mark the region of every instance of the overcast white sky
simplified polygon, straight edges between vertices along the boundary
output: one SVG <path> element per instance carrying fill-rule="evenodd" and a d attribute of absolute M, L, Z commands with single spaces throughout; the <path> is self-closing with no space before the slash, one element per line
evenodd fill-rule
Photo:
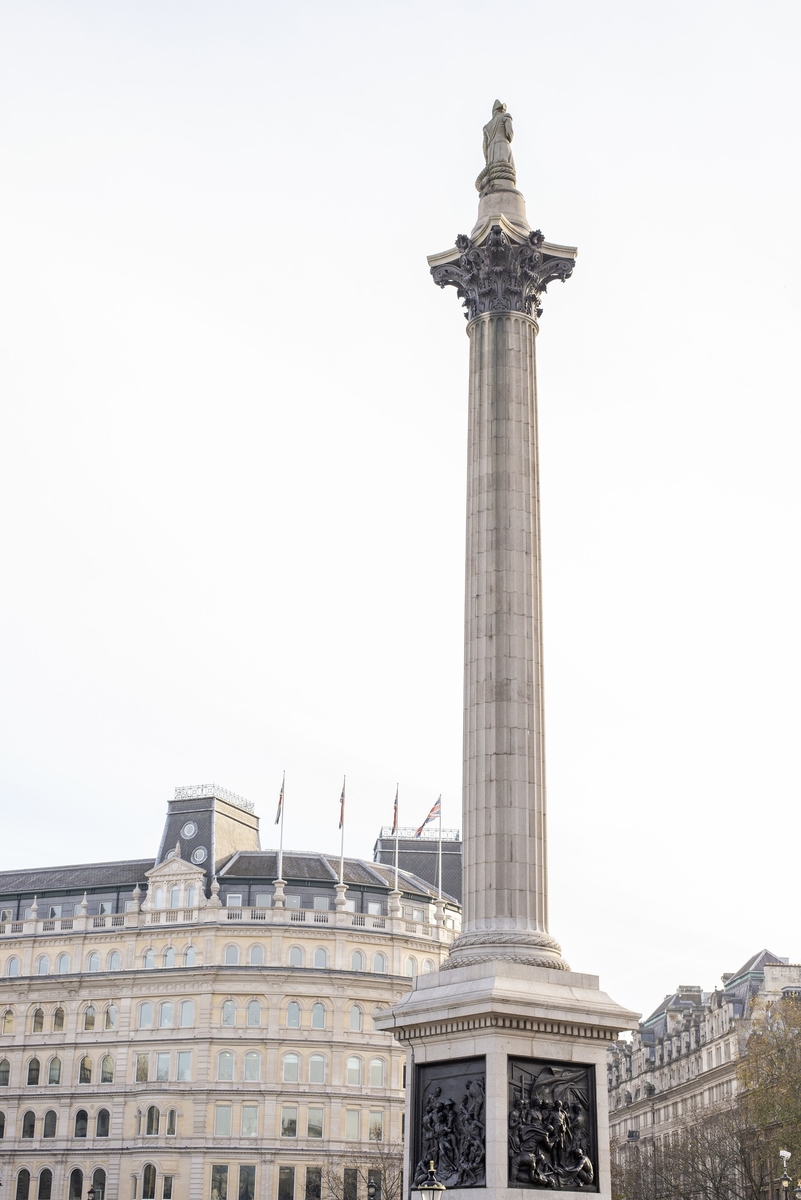
<path fill-rule="evenodd" d="M 401 823 L 417 824 L 441 791 L 446 825 L 460 824 L 463 538 L 468 339 L 456 294 L 434 288 L 424 259 L 474 225 L 482 128 L 498 95 L 514 114 L 518 176 L 532 222 L 551 240 L 580 247 L 574 279 L 547 295 L 539 342 L 552 928 L 574 968 L 595 973 L 617 1001 L 648 1011 L 677 983 L 713 984 L 763 946 L 800 960 L 797 850 L 799 817 L 799 320 L 801 316 L 800 5 L 788 2 L 382 2 L 4 0 L 0 8 L 2 391 L 2 743 L 0 868 L 154 854 L 174 786 L 213 780 L 255 800 L 268 846 L 282 769 L 287 769 L 286 846 L 336 851 L 340 777 L 348 772 L 348 853 L 368 856 L 401 781 Z"/>

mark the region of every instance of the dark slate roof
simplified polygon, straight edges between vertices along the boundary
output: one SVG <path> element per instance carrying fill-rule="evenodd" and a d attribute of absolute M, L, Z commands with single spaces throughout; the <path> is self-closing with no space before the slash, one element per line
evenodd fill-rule
<path fill-rule="evenodd" d="M 316 882 L 331 885 L 337 882 L 339 875 L 339 857 L 320 853 L 287 851 L 283 856 L 283 875 L 287 883 L 296 885 Z M 249 878 L 273 881 L 277 876 L 277 851 L 238 851 L 219 872 L 220 880 Z M 394 887 L 394 867 L 346 857 L 343 866 L 344 882 L 351 886 L 360 886 L 383 891 Z M 407 871 L 400 870 L 399 875 L 400 890 L 428 897 L 436 897 L 436 890 L 432 885 Z"/>
<path fill-rule="evenodd" d="M 81 864 L 0 872 L 0 895 L 21 892 L 48 892 L 101 888 L 132 887 L 137 883 L 145 882 L 145 873 L 154 867 L 155 859 L 150 859 L 87 864 Z"/>
<path fill-rule="evenodd" d="M 731 975 L 726 981 L 725 990 L 728 991 L 747 975 L 764 974 L 764 965 L 773 964 L 780 965 L 788 961 L 777 956 L 767 949 L 763 949 L 753 956 L 738 970 Z"/>

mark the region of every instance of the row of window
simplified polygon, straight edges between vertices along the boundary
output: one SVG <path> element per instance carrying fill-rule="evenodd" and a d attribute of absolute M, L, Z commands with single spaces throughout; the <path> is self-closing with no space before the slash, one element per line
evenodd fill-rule
<path fill-rule="evenodd" d="M 48 1168 L 43 1169 L 36 1180 L 32 1179 L 31 1173 L 26 1167 L 18 1173 L 13 1194 L 14 1200 L 52 1200 L 53 1192 L 53 1172 Z M 82 1170 L 75 1168 L 70 1172 L 68 1196 L 69 1200 L 83 1200 L 84 1176 Z M 95 1200 L 104 1200 L 106 1193 L 106 1173 L 101 1167 L 92 1173 L 91 1185 L 94 1190 Z M 164 1200 L 172 1200 L 172 1179 L 170 1178 L 169 1191 L 163 1192 Z M 150 1194 L 155 1199 L 155 1190 Z M 32 1191 L 32 1181 L 34 1186 Z"/>
<path fill-rule="evenodd" d="M 59 1057 L 55 1056 L 48 1061 L 46 1071 L 42 1071 L 42 1064 L 38 1057 L 31 1058 L 27 1063 L 26 1082 L 28 1086 L 37 1086 L 42 1084 L 57 1085 L 62 1082 L 62 1064 Z M 114 1061 L 111 1055 L 104 1055 L 100 1061 L 99 1072 L 95 1082 L 104 1083 L 112 1083 L 114 1079 Z M 93 1066 L 92 1059 L 87 1055 L 80 1059 L 78 1066 L 78 1084 L 92 1084 Z M 10 1061 L 5 1058 L 0 1061 L 0 1087 L 9 1086 L 10 1080 Z"/>
<path fill-rule="evenodd" d="M 111 950 L 106 956 L 104 965 L 100 952 L 90 951 L 85 961 L 84 972 L 122 971 L 122 956 L 119 950 Z M 171 945 L 159 954 L 158 963 L 162 968 L 173 968 L 180 965 L 191 967 L 197 965 L 195 946 L 189 945 L 180 954 Z M 309 964 L 313 969 L 327 969 L 329 965 L 328 951 L 323 947 L 317 947 L 310 953 Z M 301 945 L 289 948 L 287 965 L 292 968 L 304 968 L 306 964 L 306 951 Z M 248 949 L 247 966 L 265 966 L 265 948 L 256 943 Z M 223 950 L 222 965 L 240 966 L 240 947 L 232 943 Z M 350 956 L 350 970 L 363 972 L 368 969 L 366 953 L 355 949 Z M 372 955 L 370 971 L 379 974 L 386 974 L 388 970 L 387 956 L 379 951 Z M 62 953 L 55 958 L 54 973 L 67 975 L 72 969 L 72 961 L 69 953 Z M 34 974 L 48 976 L 51 972 L 51 960 L 49 954 L 41 954 L 36 961 Z M 6 961 L 5 974 L 8 978 L 20 976 L 21 966 L 18 956 L 12 956 Z M 152 947 L 142 953 L 141 965 L 145 969 L 154 969 L 157 965 L 157 953 Z M 404 974 L 413 978 L 418 972 L 418 960 L 412 955 L 405 957 Z M 436 969 L 433 960 L 427 959 L 422 962 L 422 972 L 427 975 Z"/>
<path fill-rule="evenodd" d="M 182 1001 L 140 1002 L 137 1013 L 137 1025 L 138 1029 L 169 1028 L 177 1027 L 190 1029 L 195 1023 L 195 1003 L 192 999 Z M 92 1003 L 83 1010 L 83 1031 L 94 1031 L 98 1029 L 113 1030 L 117 1028 L 118 1010 L 116 1005 L 110 1003 L 100 1014 Z M 327 1026 L 328 1010 L 322 1002 L 315 1002 L 310 1009 L 310 1028 L 324 1030 Z M 222 1026 L 236 1026 L 238 1022 L 238 1008 L 236 1000 L 228 999 L 221 1005 L 220 1020 Z M 260 1002 L 254 999 L 247 1002 L 245 1013 L 247 1027 L 261 1027 L 263 1010 Z M 301 1028 L 303 1009 L 298 1001 L 290 1001 L 285 1012 L 286 1028 Z M 360 1005 L 352 1005 L 348 1013 L 348 1029 L 358 1033 L 363 1030 L 365 1013 Z M 33 1011 L 31 1018 L 31 1033 L 45 1033 L 45 1012 L 41 1007 Z M 7 1009 L 0 1020 L 0 1031 L 5 1034 L 12 1034 L 16 1025 L 13 1010 Z M 56 1008 L 52 1016 L 52 1032 L 63 1032 L 65 1015 L 63 1008 Z"/>
<path fill-rule="evenodd" d="M 40 1120 L 33 1110 L 27 1110 L 22 1117 L 20 1136 L 23 1139 L 34 1139 L 38 1134 L 41 1138 L 49 1139 L 57 1137 L 58 1115 L 54 1110 L 48 1110 Z M 168 1110 L 163 1120 L 161 1111 L 155 1106 L 150 1106 L 147 1111 L 145 1122 L 147 1135 L 158 1135 L 161 1128 L 169 1137 L 177 1133 L 177 1111 L 173 1109 Z M 108 1109 L 100 1108 L 94 1118 L 93 1136 L 104 1138 L 109 1137 L 110 1125 L 110 1114 Z M 90 1119 L 86 1110 L 80 1109 L 76 1112 L 73 1124 L 73 1135 L 77 1138 L 87 1138 L 90 1134 Z M 5 1114 L 0 1111 L 0 1139 L 5 1137 L 6 1125 Z M 142 1113 L 137 1115 L 137 1135 L 141 1133 L 141 1125 Z"/>

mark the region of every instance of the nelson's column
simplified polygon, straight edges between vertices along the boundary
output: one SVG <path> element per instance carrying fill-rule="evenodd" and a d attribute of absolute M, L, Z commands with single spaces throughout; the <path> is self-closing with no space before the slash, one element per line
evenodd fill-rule
<path fill-rule="evenodd" d="M 540 300 L 550 282 L 571 277 L 577 250 L 548 242 L 528 224 L 523 195 L 516 189 L 511 117 L 497 100 L 483 136 L 485 165 L 475 184 L 479 192 L 478 219 L 470 235 L 457 236 L 455 247 L 428 259 L 435 284 L 454 286 L 466 310 L 470 345 L 466 565 L 463 781 L 464 927 L 440 973 L 416 978 L 413 991 L 374 1022 L 407 1045 L 409 1086 L 405 1177 L 413 1187 L 424 1181 L 430 1161 L 448 1192 L 482 1188 L 511 1200 L 523 1188 L 611 1194 L 606 1093 L 606 1044 L 638 1019 L 598 989 L 598 977 L 571 972 L 548 928 L 547 903 L 542 642 L 535 354 Z"/>

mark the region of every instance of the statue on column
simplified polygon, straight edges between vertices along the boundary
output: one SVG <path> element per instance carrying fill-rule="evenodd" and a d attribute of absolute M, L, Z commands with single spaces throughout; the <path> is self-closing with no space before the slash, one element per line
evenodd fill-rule
<path fill-rule="evenodd" d="M 494 191 L 515 189 L 516 183 L 516 172 L 511 147 L 513 136 L 512 118 L 501 101 L 496 100 L 493 107 L 493 114 L 491 120 L 483 129 L 483 151 L 486 165 L 476 181 L 476 187 L 481 196 Z"/>

